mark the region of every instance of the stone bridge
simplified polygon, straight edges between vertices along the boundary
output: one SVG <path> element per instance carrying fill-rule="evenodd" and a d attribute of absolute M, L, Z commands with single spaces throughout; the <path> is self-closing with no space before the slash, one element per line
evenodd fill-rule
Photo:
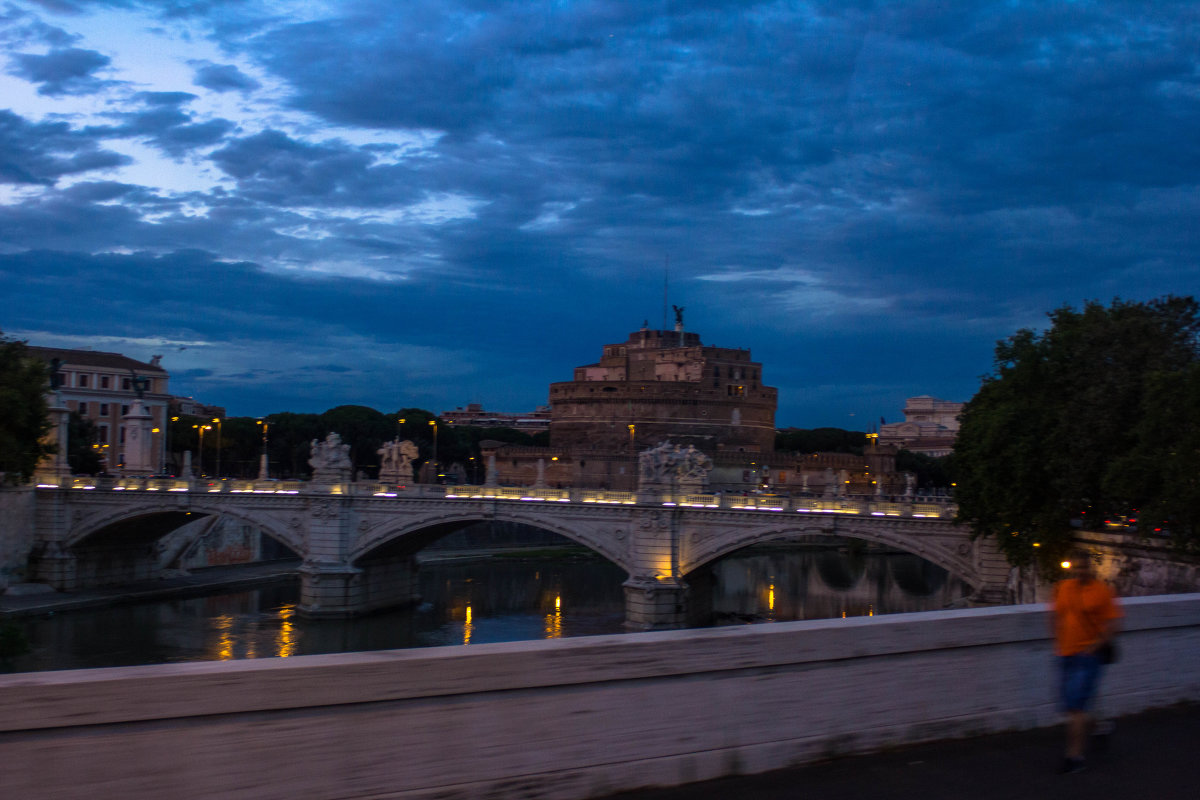
<path fill-rule="evenodd" d="M 747 545 L 833 536 L 849 537 L 913 553 L 953 573 L 972 586 L 979 602 L 1003 602 L 1008 566 L 989 539 L 971 540 L 968 530 L 952 523 L 953 506 L 911 498 L 898 502 L 828 498 L 613 492 L 516 488 L 423 486 L 400 490 L 393 485 L 364 483 L 209 482 L 168 479 L 123 479 L 104 483 L 66 478 L 40 484 L 36 494 L 34 552 L 31 565 L 35 578 L 67 591 L 155 577 L 158 569 L 157 544 L 166 534 L 202 517 L 218 515 L 252 524 L 302 557 L 300 611 L 309 616 L 344 617 L 416 599 L 416 554 L 439 538 L 473 523 L 494 521 L 522 524 L 561 535 L 600 554 L 627 572 L 626 591 L 627 626 L 635 629 L 678 628 L 687 622 L 690 577 L 703 567 Z"/>

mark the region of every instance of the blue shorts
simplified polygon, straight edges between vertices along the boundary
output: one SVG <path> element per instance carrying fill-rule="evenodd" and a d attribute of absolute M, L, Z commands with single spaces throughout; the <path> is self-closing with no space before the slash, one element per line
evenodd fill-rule
<path fill-rule="evenodd" d="M 1102 668 L 1099 658 L 1093 654 L 1077 654 L 1069 656 L 1060 656 L 1061 700 L 1065 711 L 1086 711 L 1091 704 Z"/>

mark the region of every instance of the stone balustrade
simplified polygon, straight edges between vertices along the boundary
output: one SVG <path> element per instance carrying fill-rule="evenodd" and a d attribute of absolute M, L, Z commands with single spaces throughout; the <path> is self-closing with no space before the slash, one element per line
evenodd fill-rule
<path fill-rule="evenodd" d="M 886 501 L 873 498 L 832 498 L 822 495 L 783 495 L 703 494 L 663 492 L 618 492 L 580 488 L 562 489 L 477 485 L 447 486 L 432 484 L 399 485 L 369 481 L 331 483 L 304 481 L 131 477 L 49 477 L 37 484 L 38 489 L 59 489 L 123 491 L 331 495 L 386 497 L 508 500 L 621 505 L 649 505 L 670 507 L 742 510 L 787 511 L 806 513 L 952 519 L 957 506 L 945 498 L 907 498 Z"/>

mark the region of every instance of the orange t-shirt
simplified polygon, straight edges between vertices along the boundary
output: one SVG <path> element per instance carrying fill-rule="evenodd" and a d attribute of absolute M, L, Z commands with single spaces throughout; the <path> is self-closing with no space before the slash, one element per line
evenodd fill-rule
<path fill-rule="evenodd" d="M 1079 654 L 1093 646 L 1100 638 L 1109 621 L 1123 616 L 1116 602 L 1114 593 L 1103 581 L 1092 579 L 1085 584 L 1076 579 L 1066 579 L 1056 584 L 1053 605 L 1055 624 L 1056 653 L 1062 656 Z"/>

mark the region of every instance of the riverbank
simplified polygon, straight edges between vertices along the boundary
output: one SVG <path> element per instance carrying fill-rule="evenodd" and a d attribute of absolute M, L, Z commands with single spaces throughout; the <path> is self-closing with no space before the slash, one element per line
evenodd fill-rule
<path fill-rule="evenodd" d="M 0 596 L 0 619 L 34 616 L 81 609 L 98 608 L 169 598 L 181 598 L 242 589 L 258 588 L 298 580 L 299 558 L 261 563 L 205 568 L 172 575 L 155 580 L 138 582 L 118 587 L 106 587 L 70 592 L 12 593 L 12 589 L 20 589 L 22 585 L 10 587 L 10 591 Z"/>
<path fill-rule="evenodd" d="M 193 569 L 186 573 L 177 572 L 162 578 L 115 587 L 102 587 L 74 592 L 57 592 L 36 584 L 17 584 L 0 596 L 0 620 L 174 598 L 184 598 L 224 592 L 261 588 L 299 580 L 300 559 L 283 559 L 266 562 Z M 430 551 L 420 554 L 419 563 L 464 562 L 493 559 L 516 560 L 586 560 L 600 557 L 581 547 L 510 547 Z"/>

